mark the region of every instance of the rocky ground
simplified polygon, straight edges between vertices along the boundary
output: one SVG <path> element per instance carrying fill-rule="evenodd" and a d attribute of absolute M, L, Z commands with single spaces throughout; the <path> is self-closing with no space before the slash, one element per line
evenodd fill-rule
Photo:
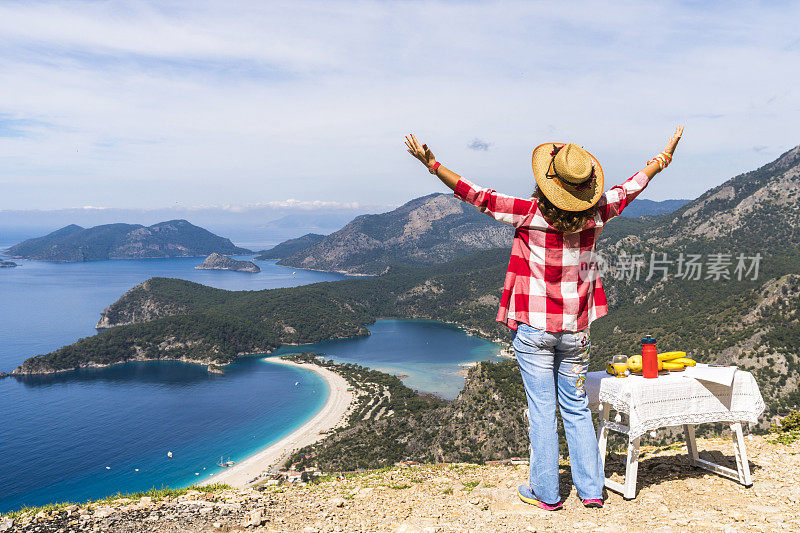
<path fill-rule="evenodd" d="M 629 531 L 665 532 L 676 531 L 800 531 L 800 441 L 788 445 L 771 443 L 759 436 L 746 437 L 755 486 L 748 488 L 688 465 L 685 448 L 644 448 L 639 473 L 639 497 L 629 502 L 609 491 L 604 509 L 584 509 L 580 503 L 570 482 L 568 463 L 562 466 L 562 495 L 566 497 L 564 510 L 550 513 L 521 503 L 514 494 L 517 485 L 526 481 L 527 466 L 430 465 L 375 471 L 303 487 L 268 487 L 257 490 L 218 490 L 204 494 L 193 490 L 184 495 L 154 501 L 147 497 L 139 500 L 121 499 L 0 518 L 0 532 L 112 531 L 129 532 L 232 531 L 372 532 L 377 531 L 419 532 L 482 531 L 565 531 L 606 532 Z M 726 439 L 698 439 L 701 455 L 733 467 L 732 444 Z M 608 470 L 621 471 L 622 457 L 609 455 Z"/>

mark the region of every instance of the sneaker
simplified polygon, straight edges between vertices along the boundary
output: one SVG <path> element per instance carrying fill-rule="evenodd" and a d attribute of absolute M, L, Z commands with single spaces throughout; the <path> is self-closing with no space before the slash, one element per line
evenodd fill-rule
<path fill-rule="evenodd" d="M 541 508 L 550 511 L 560 510 L 564 507 L 561 502 L 554 504 L 548 504 L 537 499 L 533 494 L 529 486 L 521 485 L 518 488 L 518 497 L 524 502 Z"/>
<path fill-rule="evenodd" d="M 602 508 L 604 504 L 602 500 L 600 499 L 582 499 L 581 501 L 586 508 Z"/>

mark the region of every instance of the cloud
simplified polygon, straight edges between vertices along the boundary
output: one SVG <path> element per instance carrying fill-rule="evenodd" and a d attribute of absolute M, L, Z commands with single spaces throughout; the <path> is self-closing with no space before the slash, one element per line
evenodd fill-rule
<path fill-rule="evenodd" d="M 15 138 L 20 138 L 34 135 L 38 131 L 51 127 L 51 125 L 42 121 L 30 118 L 17 118 L 10 114 L 6 114 L 0 113 L 0 137 Z"/>
<path fill-rule="evenodd" d="M 800 4 L 755 5 L 734 3 L 721 10 L 698 3 L 627 2 L 610 7 L 587 1 L 568 5 L 522 2 L 426 2 L 426 17 L 420 20 L 406 2 L 241 1 L 234 10 L 223 1 L 95 2 L 0 2 L 0 208 L 54 208 L 69 205 L 131 206 L 228 204 L 239 205 L 292 197 L 298 202 L 396 204 L 437 189 L 402 148 L 402 136 L 412 130 L 452 167 L 507 193 L 527 195 L 529 184 L 523 179 L 533 145 L 566 138 L 585 146 L 601 159 L 608 178 L 628 176 L 662 147 L 675 123 L 686 121 L 686 132 L 669 180 L 656 180 L 645 193 L 659 198 L 694 196 L 729 177 L 762 164 L 800 141 L 800 92 L 788 89 L 776 99 L 764 91 L 771 81 L 791 89 L 800 83 L 800 71 L 785 68 L 797 61 L 796 29 L 791 21 L 800 18 Z M 482 137 L 465 146 L 465 135 L 478 131 Z M 771 147 L 758 153 L 748 149 L 755 144 Z"/>
<path fill-rule="evenodd" d="M 719 113 L 698 113 L 696 114 L 692 114 L 686 118 L 693 119 L 708 119 L 713 120 L 721 118 L 726 115 Z"/>
<path fill-rule="evenodd" d="M 488 151 L 493 144 L 478 138 L 474 138 L 467 146 L 470 150 L 479 151 Z"/>
<path fill-rule="evenodd" d="M 358 202 L 347 202 L 312 200 L 299 200 L 290 198 L 290 199 L 251 204 L 239 205 L 226 205 L 219 207 L 225 211 L 238 212 L 242 212 L 265 208 L 265 207 L 276 208 L 286 208 L 306 210 L 311 210 L 323 208 L 327 209 L 356 210 L 366 207 Z M 209 206 L 191 208 L 193 209 L 205 209 Z"/>

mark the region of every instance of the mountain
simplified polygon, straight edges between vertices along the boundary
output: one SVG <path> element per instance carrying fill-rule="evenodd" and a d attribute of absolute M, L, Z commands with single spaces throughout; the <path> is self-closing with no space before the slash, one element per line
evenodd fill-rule
<path fill-rule="evenodd" d="M 265 223 L 260 227 L 270 230 L 309 230 L 318 232 L 322 231 L 326 233 L 340 228 L 351 220 L 358 214 L 352 210 L 342 212 L 326 213 L 306 212 L 292 213 L 270 221 Z"/>
<path fill-rule="evenodd" d="M 77 262 L 108 259 L 116 259 L 205 256 L 213 252 L 229 254 L 239 254 L 250 253 L 247 249 L 236 247 L 230 240 L 216 235 L 185 220 L 171 220 L 147 227 L 136 224 L 110 224 L 92 227 L 87 229 L 73 224 L 55 231 L 45 236 L 26 240 L 8 249 L 6 253 L 11 256 L 25 259 L 67 262 Z"/>
<path fill-rule="evenodd" d="M 607 226 L 599 245 L 614 267 L 604 277 L 611 313 L 592 324 L 593 369 L 602 369 L 609 355 L 638 353 L 642 336 L 655 335 L 660 351 L 684 350 L 701 362 L 735 364 L 754 373 L 772 414 L 800 405 L 800 203 L 800 150 L 798 146 L 762 168 L 734 177 L 670 214 L 640 219 L 617 218 Z M 494 321 L 509 253 L 508 247 L 477 252 L 445 263 L 418 267 L 390 266 L 378 276 L 265 291 L 228 292 L 178 280 L 152 279 L 128 292 L 103 313 L 103 318 L 113 329 L 48 354 L 27 359 L 15 372 L 20 374 L 63 370 L 91 364 L 108 364 L 137 358 L 192 359 L 225 364 L 243 353 L 266 352 L 280 345 L 367 334 L 365 326 L 380 317 L 437 319 L 459 324 L 486 338 L 509 341 L 512 333 Z M 663 261 L 669 276 L 648 275 L 650 257 Z M 701 267 L 699 279 L 684 279 L 691 258 Z M 740 255 L 746 267 L 758 266 L 758 271 L 736 273 Z M 386 236 L 401 234 L 400 228 L 382 227 Z M 433 197 L 427 197 L 416 203 L 418 209 Z M 636 275 L 636 265 L 635 258 L 644 264 Z M 414 217 L 396 217 L 401 222 Z M 379 229 L 369 228 L 379 238 Z"/>
<path fill-rule="evenodd" d="M 337 271 L 355 274 L 377 274 L 390 265 L 427 265 L 449 260 L 479 250 L 510 245 L 513 228 L 500 224 L 449 194 L 433 194 L 410 201 L 392 212 L 358 217 L 338 231 L 301 247 L 301 240 L 309 236 L 284 242 L 256 259 L 280 259 L 278 264 L 302 268 Z M 641 204 L 635 202 L 625 213 L 631 218 L 657 215 L 673 211 L 690 200 L 667 200 L 659 202 L 641 199 Z"/>
<path fill-rule="evenodd" d="M 613 235 L 603 244 L 605 256 L 623 267 L 605 279 L 611 310 L 609 316 L 592 325 L 593 346 L 602 354 L 628 353 L 644 335 L 653 334 L 659 341 L 659 350 L 685 350 L 701 360 L 735 364 L 740 368 L 754 372 L 772 411 L 776 412 L 800 404 L 800 373 L 800 183 L 800 149 L 799 145 L 761 168 L 735 177 L 705 193 L 671 214 L 657 217 L 630 235 Z M 664 280 L 660 270 L 648 281 L 652 253 L 666 267 L 669 277 Z M 628 267 L 637 254 L 645 264 L 638 279 Z M 693 254 L 699 269 L 699 278 L 687 265 Z"/>
<path fill-rule="evenodd" d="M 204 270 L 225 270 L 243 272 L 256 273 L 260 272 L 260 268 L 251 261 L 244 261 L 236 260 L 221 254 L 214 252 L 207 257 L 202 264 L 195 267 L 195 269 Z"/>
<path fill-rule="evenodd" d="M 624 210 L 622 216 L 632 218 L 637 218 L 643 216 L 654 216 L 673 212 L 692 200 L 686 199 L 672 199 L 660 201 L 656 201 L 645 199 L 638 199 Z"/>
<path fill-rule="evenodd" d="M 255 260 L 268 260 L 283 259 L 322 241 L 325 237 L 324 235 L 312 233 L 308 233 L 300 237 L 287 240 L 268 250 L 261 251 L 255 258 Z"/>
<path fill-rule="evenodd" d="M 300 268 L 335 271 L 360 274 L 378 274 L 390 265 L 426 265 L 444 262 L 480 250 L 510 246 L 513 230 L 510 226 L 497 223 L 471 206 L 447 194 L 433 194 L 415 199 L 392 211 L 380 214 L 359 216 L 342 228 L 314 244 L 282 259 L 278 264 Z"/>

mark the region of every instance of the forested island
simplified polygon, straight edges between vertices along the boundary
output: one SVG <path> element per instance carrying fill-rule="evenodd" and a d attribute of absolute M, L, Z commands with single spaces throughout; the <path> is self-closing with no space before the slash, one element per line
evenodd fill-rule
<path fill-rule="evenodd" d="M 257 273 L 261 271 L 260 267 L 250 261 L 236 260 L 221 254 L 215 252 L 208 256 L 201 265 L 196 266 L 195 269 L 204 270 L 225 270 L 242 272 Z"/>
<path fill-rule="evenodd" d="M 4 260 L 0 260 L 0 268 L 11 268 L 16 267 L 19 265 L 17 263 L 10 261 Z"/>
<path fill-rule="evenodd" d="M 63 262 L 78 262 L 111 259 L 127 259 L 206 256 L 214 252 L 225 254 L 246 254 L 252 252 L 234 245 L 229 239 L 218 236 L 185 220 L 171 220 L 146 227 L 138 224 L 109 224 L 86 228 L 72 224 L 41 237 L 26 240 L 6 250 L 7 255 L 24 259 Z"/>

